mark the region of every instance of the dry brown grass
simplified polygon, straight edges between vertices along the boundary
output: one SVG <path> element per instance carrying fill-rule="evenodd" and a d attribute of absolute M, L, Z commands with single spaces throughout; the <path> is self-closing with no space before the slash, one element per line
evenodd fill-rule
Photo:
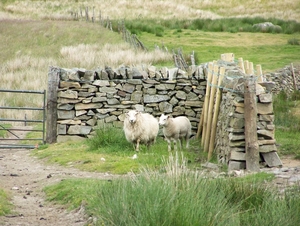
<path fill-rule="evenodd" d="M 227 17 L 246 17 L 259 16 L 267 18 L 274 17 L 281 19 L 300 21 L 300 0 L 290 0 L 284 1 L 278 0 L 270 1 L 264 0 L 244 1 L 232 0 L 228 1 L 214 0 L 166 0 L 162 1 L 158 0 L 147 1 L 143 0 L 131 0 L 115 1 L 113 5 L 111 0 L 95 0 L 75 1 L 65 0 L 41 1 L 22 0 L 8 1 L 5 5 L 0 1 L 0 41 L 5 43 L 1 48 L 2 53 L 0 65 L 1 83 L 1 89 L 43 90 L 47 88 L 47 76 L 49 66 L 56 66 L 68 68 L 77 67 L 93 69 L 107 65 L 113 67 L 121 65 L 150 65 L 171 58 L 171 55 L 156 50 L 149 52 L 137 52 L 124 43 L 110 44 L 111 37 L 96 41 L 91 38 L 91 34 L 82 35 L 83 41 L 73 33 L 80 34 L 83 28 L 92 25 L 82 24 L 76 28 L 71 21 L 61 26 L 57 20 L 55 25 L 45 21 L 38 23 L 41 19 L 66 20 L 72 20 L 71 12 L 82 13 L 84 18 L 84 8 L 89 6 L 89 15 L 92 16 L 92 10 L 94 6 L 95 17 L 99 18 L 100 11 L 103 19 L 119 19 L 151 18 L 172 19 L 218 18 Z M 1 94 L 0 106 L 13 105 L 19 105 L 23 106 L 30 105 L 40 106 L 40 100 L 24 95 L 16 99 L 12 94 Z M 13 117 L 15 113 L 2 111 L 0 117 Z M 37 23 L 25 23 L 24 19 L 34 19 Z M 12 19 L 21 19 L 17 22 L 7 23 Z M 233 43 L 240 43 L 237 36 Z M 4 29 L 5 25 L 14 29 Z M 94 28 L 88 27 L 84 32 Z M 70 35 L 70 41 L 65 39 Z M 24 25 L 19 25 L 20 20 Z M 102 32 L 98 32 L 99 37 Z M 29 117 L 31 113 L 27 113 Z"/>
<path fill-rule="evenodd" d="M 82 44 L 75 46 L 64 46 L 60 51 L 62 58 L 63 65 L 68 66 L 77 65 L 77 67 L 90 68 L 102 67 L 106 66 L 117 67 L 120 65 L 137 65 L 144 64 L 149 65 L 154 64 L 163 60 L 172 60 L 172 54 L 156 50 L 149 52 L 140 51 L 136 51 L 132 48 L 127 43 L 117 44 L 112 44 L 106 43 L 103 47 L 96 44 L 92 45 Z"/>
<path fill-rule="evenodd" d="M 9 20 L 5 20 L 0 20 L 0 33 L 6 35 L 0 36 L 0 43 L 2 54 L 0 63 L 1 89 L 24 90 L 47 90 L 48 76 L 49 66 L 55 66 L 67 68 L 81 67 L 90 70 L 95 69 L 99 67 L 104 68 L 106 65 L 115 68 L 122 64 L 129 66 L 138 64 L 149 65 L 154 64 L 162 60 L 168 60 L 172 59 L 172 55 L 159 51 L 154 51 L 144 52 L 136 51 L 121 39 L 120 34 L 109 32 L 98 24 L 73 21 L 66 22 L 54 21 L 43 21 Z M 1 93 L 0 106 L 17 106 L 38 107 L 42 106 L 41 98 L 36 98 L 38 95 L 17 95 L 13 93 Z M 25 113 L 22 111 L 0 110 L 0 118 L 24 118 Z M 26 111 L 26 115 L 30 119 L 38 113 L 37 111 Z"/>
<path fill-rule="evenodd" d="M 300 0 L 275 0 L 271 1 L 265 0 L 256 0 L 250 1 L 232 0 L 228 1 L 216 0 L 184 0 L 166 0 L 162 1 L 156 0 L 149 1 L 141 0 L 132 0 L 114 1 L 113 6 L 111 0 L 98 0 L 72 1 L 67 0 L 57 1 L 28 1 L 18 1 L 5 5 L 4 10 L 12 13 L 21 17 L 61 19 L 71 19 L 71 12 L 76 12 L 80 13 L 80 8 L 84 12 L 85 7 L 89 7 L 90 11 L 90 16 L 92 16 L 92 8 L 94 8 L 95 16 L 98 18 L 100 11 L 103 17 L 113 19 L 129 19 L 140 18 L 183 19 L 208 18 L 214 19 L 224 17 L 253 17 L 260 16 L 266 18 L 274 17 L 279 19 L 300 21 Z"/>

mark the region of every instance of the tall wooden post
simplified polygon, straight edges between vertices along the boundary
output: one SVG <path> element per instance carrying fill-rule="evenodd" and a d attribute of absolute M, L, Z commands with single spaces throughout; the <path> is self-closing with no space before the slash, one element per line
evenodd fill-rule
<path fill-rule="evenodd" d="M 46 127 L 46 142 L 49 143 L 55 143 L 57 140 L 57 92 L 59 84 L 60 76 L 60 68 L 50 67 L 48 74 L 48 87 L 47 98 Z"/>
<path fill-rule="evenodd" d="M 221 88 L 222 81 L 225 73 L 225 69 L 224 67 L 220 67 L 220 69 L 218 81 L 218 87 L 216 95 L 216 99 L 214 107 L 213 117 L 212 126 L 210 137 L 209 147 L 208 152 L 208 161 L 211 159 L 215 145 L 215 139 L 217 126 L 217 122 L 220 108 L 220 104 L 222 92 L 220 86 Z"/>
<path fill-rule="evenodd" d="M 203 130 L 202 134 L 201 145 L 204 146 L 204 144 L 206 133 L 205 135 L 207 124 L 207 115 L 209 104 L 210 87 L 212 78 L 213 64 L 212 62 L 209 62 L 208 67 L 207 83 L 206 88 L 206 92 L 205 96 L 204 105 L 202 110 L 203 118 Z"/>
<path fill-rule="evenodd" d="M 256 65 L 257 80 L 259 83 L 264 81 L 263 76 L 262 69 L 261 65 Z"/>
<path fill-rule="evenodd" d="M 291 68 L 293 79 L 294 90 L 297 90 L 297 85 L 294 71 L 293 63 L 291 63 Z"/>
<path fill-rule="evenodd" d="M 244 74 L 245 72 L 245 70 L 243 58 L 239 58 L 238 60 L 238 64 L 241 69 Z"/>
<path fill-rule="evenodd" d="M 252 75 L 246 75 L 244 85 L 245 90 L 244 99 L 244 107 L 245 129 L 245 146 L 246 152 L 245 156 L 246 160 L 246 169 L 250 171 L 259 171 L 259 147 L 257 137 L 257 115 L 256 92 L 256 78 Z"/>
<path fill-rule="evenodd" d="M 217 64 L 214 64 L 213 69 L 212 77 L 212 81 L 211 82 L 212 86 L 210 90 L 209 102 L 207 114 L 207 124 L 205 134 L 204 147 L 204 151 L 207 152 L 208 152 L 211 135 L 211 127 L 213 115 L 214 103 L 215 95 L 216 91 L 216 87 L 219 75 L 219 68 Z"/>

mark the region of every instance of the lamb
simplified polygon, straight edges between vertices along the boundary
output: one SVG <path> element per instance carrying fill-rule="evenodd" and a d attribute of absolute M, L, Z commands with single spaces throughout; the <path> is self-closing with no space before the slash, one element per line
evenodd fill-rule
<path fill-rule="evenodd" d="M 141 144 L 145 144 L 149 150 L 150 145 L 154 144 L 159 130 L 159 126 L 158 121 L 155 117 L 147 113 L 143 113 L 136 110 L 130 110 L 126 115 L 123 128 L 127 141 L 133 143 L 136 151 L 139 151 L 139 145 Z"/>
<path fill-rule="evenodd" d="M 159 122 L 159 126 L 160 124 L 163 128 L 163 132 L 164 136 L 168 143 L 168 151 L 172 151 L 171 142 L 173 141 L 174 150 L 177 150 L 177 140 L 179 143 L 180 149 L 182 149 L 182 145 L 184 140 L 186 141 L 186 148 L 189 148 L 189 140 L 191 133 L 191 125 L 190 121 L 187 117 L 183 116 L 179 116 L 175 118 L 162 114 L 160 117 Z"/>

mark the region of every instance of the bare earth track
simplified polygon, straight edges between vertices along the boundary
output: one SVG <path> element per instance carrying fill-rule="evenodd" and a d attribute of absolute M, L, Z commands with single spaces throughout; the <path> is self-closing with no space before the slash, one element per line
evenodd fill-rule
<path fill-rule="evenodd" d="M 67 226 L 65 225 L 79 226 L 86 225 L 89 220 L 84 214 L 84 208 L 83 206 L 76 210 L 70 212 L 60 206 L 45 201 L 45 195 L 42 190 L 45 186 L 56 183 L 67 178 L 88 178 L 111 179 L 117 177 L 117 175 L 111 175 L 103 173 L 99 173 L 83 172 L 73 168 L 68 168 L 55 165 L 45 165 L 42 160 L 30 156 L 30 150 L 22 149 L 0 150 L 0 188 L 4 189 L 12 195 L 12 202 L 14 206 L 14 213 L 9 215 L 0 217 L 0 225 L 7 226 Z M 287 185 L 300 184 L 300 162 L 291 158 L 281 159 L 283 163 L 283 168 L 266 168 L 261 170 L 276 174 L 276 179 L 272 182 L 281 189 L 284 189 Z M 21 137 L 25 134 L 19 134 Z"/>
<path fill-rule="evenodd" d="M 88 219 L 84 215 L 84 206 L 74 211 L 68 211 L 58 205 L 55 205 L 45 201 L 45 195 L 42 190 L 45 186 L 56 183 L 67 178 L 89 178 L 110 179 L 116 176 L 102 173 L 83 172 L 73 168 L 67 168 L 54 165 L 45 165 L 42 161 L 30 156 L 30 150 L 22 149 L 0 149 L 0 188 L 4 189 L 12 195 L 12 202 L 14 206 L 14 213 L 7 216 L 0 216 L 0 225 L 9 226 L 59 226 L 68 226 L 66 225 L 78 226 L 85 225 Z M 21 136 L 23 134 L 17 134 Z"/>

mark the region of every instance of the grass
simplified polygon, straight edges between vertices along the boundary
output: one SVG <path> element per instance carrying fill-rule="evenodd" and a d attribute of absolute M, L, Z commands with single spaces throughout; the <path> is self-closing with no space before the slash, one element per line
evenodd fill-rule
<path fill-rule="evenodd" d="M 12 209 L 12 204 L 10 202 L 10 197 L 7 192 L 6 192 L 2 189 L 0 187 L 0 216 L 3 216 L 8 214 L 11 213 Z"/>
<path fill-rule="evenodd" d="M 12 125 L 10 124 L 0 124 L 0 128 L 3 130 L 0 130 L 0 136 L 1 138 L 5 138 L 7 135 L 7 130 L 5 129 L 8 129 L 12 127 Z"/>
<path fill-rule="evenodd" d="M 146 166 L 152 169 L 159 169 L 164 159 L 168 157 L 170 153 L 167 150 L 167 142 L 160 137 L 158 137 L 156 144 L 151 147 L 149 151 L 147 150 L 146 146 L 142 145 L 140 152 L 136 153 L 134 150 L 133 145 L 126 141 L 123 131 L 119 128 L 113 127 L 99 128 L 96 132 L 95 136 L 86 140 L 86 141 L 60 143 L 44 146 L 43 145 L 32 151 L 32 155 L 36 156 L 41 159 L 45 159 L 49 163 L 54 163 L 69 167 L 74 167 L 82 170 L 96 172 L 106 172 L 116 174 L 126 174 L 130 172 L 139 172 L 142 168 Z M 194 140 L 191 143 L 191 150 L 183 150 L 183 154 L 188 161 L 190 169 L 199 167 L 199 161 L 205 161 L 205 158 L 200 151 L 200 145 L 198 141 Z M 138 159 L 133 159 L 134 154 L 137 154 Z"/>
<path fill-rule="evenodd" d="M 257 24 L 266 22 L 266 19 L 261 17 L 249 18 L 251 17 L 236 18 L 232 18 L 210 19 L 196 19 L 192 20 L 188 19 L 177 20 L 171 19 L 173 20 L 150 19 L 134 20 L 129 20 L 125 22 L 126 28 L 130 30 L 133 33 L 138 34 L 142 32 L 152 33 L 158 36 L 160 32 L 163 36 L 164 30 L 180 30 L 184 29 L 189 30 L 198 30 L 212 32 L 228 32 L 233 33 L 242 32 L 251 32 L 278 33 L 291 34 L 296 33 L 300 31 L 300 24 L 295 21 L 287 21 L 281 20 L 274 18 L 268 18 L 268 22 L 269 22 L 276 26 L 262 29 L 257 26 L 252 26 Z"/>
<path fill-rule="evenodd" d="M 183 30 L 181 33 L 176 30 L 166 30 L 163 37 L 155 36 L 157 35 L 143 32 L 138 36 L 149 49 L 154 48 L 156 45 L 161 46 L 166 46 L 170 52 L 179 48 L 183 49 L 183 54 L 190 55 L 194 50 L 197 55 L 197 64 L 219 59 L 221 53 L 234 53 L 236 60 L 241 57 L 245 60 L 248 60 L 254 64 L 261 64 L 264 73 L 276 70 L 285 66 L 293 62 L 299 62 L 298 52 L 300 51 L 300 47 L 297 45 L 289 45 L 288 42 L 291 38 L 300 38 L 300 33 L 291 35 L 283 34 L 250 33 L 245 32 L 241 33 L 215 32 L 209 32 L 190 30 Z"/>
<path fill-rule="evenodd" d="M 81 15 L 80 10 L 82 11 L 82 19 L 85 20 L 85 9 L 89 6 L 89 15 L 92 16 L 92 8 L 94 9 L 95 17 L 99 18 L 99 12 L 101 12 L 102 19 L 106 20 L 108 16 L 111 19 L 118 19 L 123 20 L 124 18 L 129 19 L 151 19 L 158 18 L 163 20 L 188 19 L 213 19 L 224 18 L 256 17 L 260 16 L 266 19 L 273 18 L 278 18 L 284 20 L 293 20 L 300 21 L 299 15 L 299 2 L 291 0 L 283 1 L 276 0 L 272 1 L 261 1 L 258 3 L 251 1 L 247 2 L 239 0 L 233 0 L 225 2 L 220 0 L 200 2 L 196 0 L 185 1 L 179 0 L 151 1 L 146 1 L 132 0 L 125 3 L 121 1 L 115 2 L 113 8 L 110 0 L 94 1 L 96 0 L 76 1 L 63 0 L 41 1 L 22 1 L 6 0 L 1 2 L 0 6 L 3 12 L 8 16 L 18 18 L 50 19 L 53 20 L 70 20 L 74 18 L 71 14 L 71 12 Z"/>
<path fill-rule="evenodd" d="M 256 178 L 266 178 L 268 175 L 251 175 L 247 179 L 235 178 L 226 178 L 213 179 L 205 177 L 200 171 L 189 171 L 184 162 L 178 164 L 178 155 L 165 161 L 163 172 L 146 169 L 140 173 L 132 175 L 128 178 L 120 178 L 115 180 L 75 179 L 65 180 L 57 184 L 49 186 L 44 189 L 50 201 L 65 205 L 71 209 L 84 205 L 87 214 L 96 220 L 96 225 L 233 225 L 291 225 L 297 225 L 300 219 L 298 214 L 300 198 L 296 187 L 279 196 L 275 190 L 267 185 L 265 181 Z"/>
<path fill-rule="evenodd" d="M 103 65 L 116 66 L 123 64 L 164 65 L 174 67 L 170 55 L 160 52 L 140 53 L 133 50 L 122 40 L 119 34 L 108 31 L 97 23 L 87 23 L 82 20 L 73 22 L 70 13 L 94 4 L 96 13 L 104 9 L 103 18 L 109 15 L 116 19 L 148 19 L 159 18 L 161 24 L 153 26 L 143 25 L 147 30 L 143 32 L 131 26 L 148 49 L 153 50 L 155 45 L 166 45 L 170 51 L 181 48 L 186 55 L 196 51 L 198 64 L 219 59 L 221 53 L 232 52 L 237 58 L 241 57 L 256 64 L 261 64 L 264 71 L 272 71 L 291 63 L 299 62 L 299 33 L 294 33 L 297 29 L 297 23 L 287 21 L 299 20 L 299 3 L 295 1 L 261 1 L 260 4 L 244 3 L 234 0 L 225 3 L 219 0 L 199 4 L 199 1 L 131 1 L 126 4 L 117 1 L 113 8 L 109 0 L 97 1 L 89 0 L 82 4 L 77 1 L 19 1 L 8 0 L 0 2 L 0 16 L 1 20 L 0 33 L 5 35 L 0 36 L 1 88 L 38 90 L 47 88 L 47 79 L 48 67 L 52 65 L 66 68 L 79 67 L 90 69 Z M 120 139 L 112 140 L 117 133 L 115 130 L 109 137 L 99 141 L 99 136 L 86 142 L 68 142 L 63 144 L 41 145 L 39 149 L 32 150 L 32 154 L 49 162 L 90 171 L 123 174 L 130 172 L 138 173 L 147 168 L 140 176 L 136 175 L 129 180 L 118 180 L 113 182 L 93 180 L 65 180 L 58 184 L 45 190 L 51 201 L 62 202 L 72 208 L 76 208 L 82 203 L 87 203 L 87 213 L 98 218 L 98 223 L 125 225 L 157 224 L 188 225 L 192 223 L 207 225 L 250 225 L 296 225 L 299 220 L 299 197 L 296 189 L 279 199 L 273 191 L 265 190 L 265 185 L 260 186 L 268 175 L 257 176 L 257 182 L 248 177 L 241 181 L 231 180 L 209 180 L 199 177 L 195 174 L 177 174 L 179 169 L 165 162 L 171 156 L 167 151 L 166 142 L 160 138 L 150 151 L 142 149 L 135 160 L 131 158 L 135 153 L 131 145 Z M 289 129 L 287 125 L 297 125 L 289 113 L 280 117 L 280 110 L 275 109 L 276 140 L 279 145 L 279 153 L 299 155 L 298 130 Z M 285 23 L 279 20 L 275 24 L 282 23 L 284 33 L 258 33 L 248 32 L 247 20 L 251 21 L 252 14 L 256 17 L 284 19 Z M 198 169 L 200 161 L 205 161 L 195 140 L 191 151 L 182 152 L 189 169 Z M 6 105 L 23 106 L 33 103 L 38 106 L 39 102 L 34 99 L 17 99 L 11 96 L 3 96 L 0 106 Z M 208 24 L 209 20 L 223 17 L 241 17 L 246 17 L 240 20 L 230 20 L 225 19 Z M 283 111 L 290 108 L 292 113 L 297 101 L 291 101 L 294 105 L 282 107 Z M 234 21 L 242 28 L 243 32 L 235 26 L 228 26 Z M 5 193 L 0 200 L 7 200 Z M 193 20 L 200 17 L 208 20 Z M 241 25 L 237 23 L 243 21 L 247 24 Z M 295 26 L 288 28 L 287 23 Z M 171 27 L 164 26 L 168 23 Z"/>
<path fill-rule="evenodd" d="M 275 122 L 274 122 L 276 126 L 275 135 L 278 146 L 278 150 L 279 154 L 284 155 L 293 155 L 296 159 L 300 159 L 300 152 L 299 145 L 300 147 L 300 142 L 298 138 L 300 135 L 300 119 L 298 111 L 299 107 L 299 91 L 296 91 L 289 96 L 283 92 L 279 93 L 274 99 L 274 102 Z"/>

